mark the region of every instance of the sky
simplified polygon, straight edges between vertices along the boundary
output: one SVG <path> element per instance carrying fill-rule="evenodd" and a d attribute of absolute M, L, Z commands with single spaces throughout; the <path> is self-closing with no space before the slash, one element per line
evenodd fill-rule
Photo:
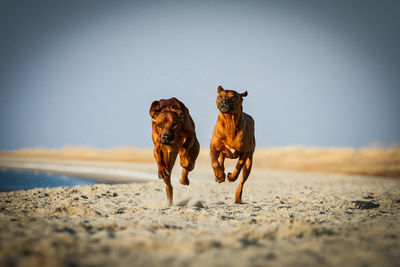
<path fill-rule="evenodd" d="M 243 110 L 255 118 L 257 147 L 271 147 L 296 145 L 332 147 L 365 147 L 378 142 L 386 146 L 400 143 L 400 28 L 400 1 L 310 1 L 116 1 L 0 0 L 0 150 L 36 147 L 57 148 L 70 145 L 106 148 L 125 146 L 151 147 L 151 120 L 148 112 L 152 101 L 176 96 L 188 107 L 196 125 L 197 135 L 201 146 L 208 147 L 218 114 L 215 102 L 218 85 L 241 92 L 247 90 L 249 94 L 243 101 Z"/>

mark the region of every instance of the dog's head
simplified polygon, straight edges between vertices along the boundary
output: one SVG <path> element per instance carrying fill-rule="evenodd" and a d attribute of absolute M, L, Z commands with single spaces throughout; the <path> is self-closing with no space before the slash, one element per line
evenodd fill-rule
<path fill-rule="evenodd" d="M 223 113 L 228 113 L 232 114 L 240 112 L 242 112 L 242 107 L 243 97 L 246 97 L 248 93 L 246 91 L 242 93 L 239 93 L 233 90 L 226 90 L 221 87 L 223 86 L 219 86 L 217 90 L 218 95 L 216 100 L 217 108 Z"/>
<path fill-rule="evenodd" d="M 170 145 L 174 143 L 181 129 L 183 121 L 183 114 L 182 110 L 174 106 L 170 106 L 163 108 L 160 105 L 160 101 L 154 101 L 151 106 L 149 111 L 151 118 L 152 116 L 152 121 L 155 127 L 154 128 L 159 137 L 159 143 L 166 145 Z"/>

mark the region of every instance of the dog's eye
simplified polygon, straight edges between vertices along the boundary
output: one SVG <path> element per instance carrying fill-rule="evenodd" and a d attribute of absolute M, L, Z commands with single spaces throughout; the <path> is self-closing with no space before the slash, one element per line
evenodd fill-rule
<path fill-rule="evenodd" d="M 163 125 L 162 123 L 158 123 L 157 125 L 160 129 L 161 127 L 162 129 Z"/>
<path fill-rule="evenodd" d="M 174 122 L 172 125 L 172 128 L 176 128 L 177 126 L 176 122 L 175 124 Z"/>

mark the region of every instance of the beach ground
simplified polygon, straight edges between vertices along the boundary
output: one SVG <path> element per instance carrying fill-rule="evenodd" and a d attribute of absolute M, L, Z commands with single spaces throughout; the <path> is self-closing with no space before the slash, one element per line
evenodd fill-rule
<path fill-rule="evenodd" d="M 244 188 L 243 205 L 233 204 L 233 198 L 238 182 L 218 184 L 214 182 L 209 164 L 198 164 L 190 179 L 190 186 L 180 186 L 176 176 L 173 181 L 175 206 L 165 207 L 165 187 L 162 181 L 150 180 L 139 183 L 85 186 L 8 192 L 0 193 L 0 266 L 6 266 L 267 266 L 398 266 L 400 259 L 400 180 L 391 178 L 271 170 L 254 168 Z M 176 165 L 173 176 L 180 175 L 180 166 Z M 143 164 L 143 171 L 152 171 L 150 165 Z"/>

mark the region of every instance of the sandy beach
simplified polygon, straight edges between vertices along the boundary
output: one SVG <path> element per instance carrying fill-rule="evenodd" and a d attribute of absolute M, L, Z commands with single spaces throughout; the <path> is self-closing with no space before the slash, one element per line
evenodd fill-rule
<path fill-rule="evenodd" d="M 0 0 L 0 267 L 341 267 L 400 267 L 400 0 L 378 1 L 306 1 L 254 1 L 36 0 Z"/>
<path fill-rule="evenodd" d="M 173 172 L 174 206 L 169 208 L 165 206 L 165 192 L 164 183 L 151 176 L 156 173 L 154 163 L 104 162 L 64 161 L 64 166 L 80 166 L 137 171 L 135 175 L 147 173 L 140 183 L 82 186 L 66 188 L 38 189 L 0 193 L 0 266 L 268 266 L 398 266 L 400 258 L 400 180 L 391 178 L 275 170 L 254 168 L 244 189 L 243 205 L 233 205 L 233 198 L 237 183 L 215 184 L 209 164 L 200 162 L 190 176 L 191 186 L 181 186 L 177 180 L 181 166 L 176 165 Z M 36 162 L 56 165 L 61 163 L 56 161 L 36 160 Z M 136 177 L 124 177 L 131 180 L 135 182 Z M 116 179 L 112 174 L 108 179 Z"/>

